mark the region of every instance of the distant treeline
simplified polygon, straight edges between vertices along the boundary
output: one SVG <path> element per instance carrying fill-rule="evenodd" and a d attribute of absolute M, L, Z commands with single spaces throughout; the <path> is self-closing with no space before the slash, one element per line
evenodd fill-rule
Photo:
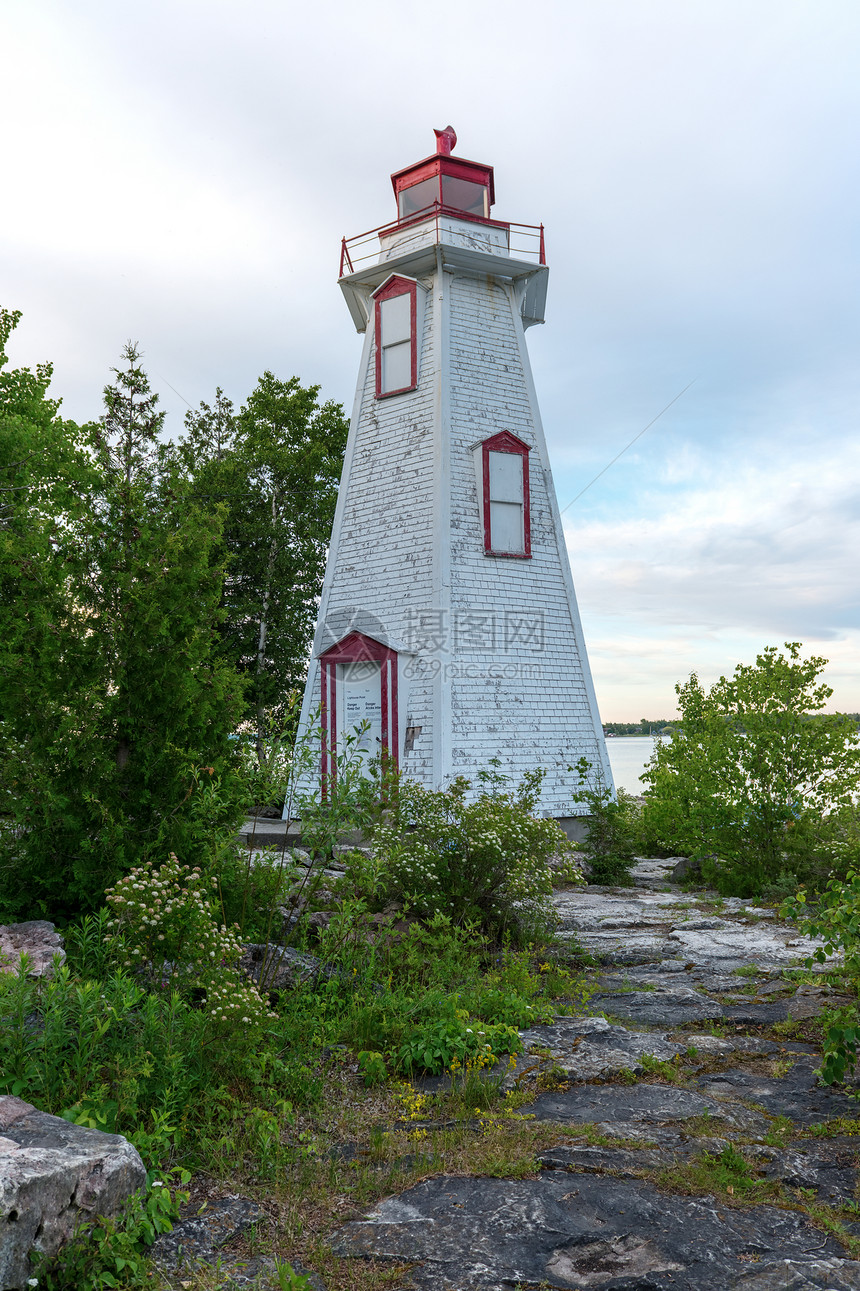
<path fill-rule="evenodd" d="M 643 719 L 638 722 L 603 722 L 603 728 L 605 735 L 623 736 L 630 735 L 656 735 L 670 732 L 680 725 L 679 719 Z M 814 721 L 825 714 L 803 714 L 801 721 Z M 860 713 L 848 713 L 844 715 L 853 719 L 860 729 Z"/>
<path fill-rule="evenodd" d="M 664 728 L 673 726 L 673 720 L 665 718 L 661 719 L 642 719 L 638 722 L 603 722 L 604 733 L 618 736 L 625 735 L 646 735 L 663 733 Z"/>

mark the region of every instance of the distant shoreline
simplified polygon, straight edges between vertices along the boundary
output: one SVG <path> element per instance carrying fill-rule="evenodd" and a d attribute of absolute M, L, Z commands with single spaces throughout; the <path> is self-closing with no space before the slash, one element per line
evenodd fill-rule
<path fill-rule="evenodd" d="M 652 734 L 644 733 L 617 734 L 610 732 L 606 732 L 603 738 L 624 740 L 629 739 L 657 739 L 666 738 L 665 732 L 656 732 Z"/>

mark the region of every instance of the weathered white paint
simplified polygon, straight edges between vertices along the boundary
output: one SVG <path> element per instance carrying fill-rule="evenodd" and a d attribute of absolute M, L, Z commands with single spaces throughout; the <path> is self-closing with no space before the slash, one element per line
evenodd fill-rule
<path fill-rule="evenodd" d="M 536 765 L 547 769 L 540 806 L 550 815 L 582 814 L 573 797 L 578 780 L 568 769 L 583 755 L 612 784 L 524 337 L 525 327 L 542 320 L 547 269 L 512 257 L 502 230 L 445 218 L 385 236 L 378 264 L 347 276 L 340 282 L 358 330 L 366 334 L 303 714 L 306 725 L 320 701 L 319 654 L 355 628 L 400 650 L 400 762 L 407 775 L 432 788 L 460 773 L 473 780 L 495 757 L 512 780 Z M 528 445 L 532 558 L 489 556 L 484 549 L 479 448 L 486 439 L 505 429 Z M 372 293 L 395 272 L 419 282 L 418 342 L 419 376 L 416 390 L 376 400 Z M 404 731 L 419 728 L 406 751 Z"/>

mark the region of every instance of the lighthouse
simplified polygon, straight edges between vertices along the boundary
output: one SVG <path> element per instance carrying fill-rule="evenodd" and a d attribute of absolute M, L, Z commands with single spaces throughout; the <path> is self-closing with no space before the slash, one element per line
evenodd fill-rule
<path fill-rule="evenodd" d="M 387 224 L 342 242 L 339 283 L 357 331 L 365 338 L 303 709 L 303 726 L 321 731 L 320 776 L 325 783 L 348 736 L 368 758 L 380 754 L 426 788 L 440 788 L 461 775 L 479 788 L 481 773 L 493 769 L 514 784 L 532 767 L 545 769 L 540 804 L 543 814 L 564 820 L 585 812 L 574 799 L 580 780 L 570 769 L 583 755 L 591 765 L 592 784 L 612 782 L 525 340 L 526 329 L 543 321 L 548 278 L 542 226 L 516 224 L 494 218 L 494 167 L 455 156 L 456 135 L 451 127 L 436 132 L 435 153 L 391 175 L 397 216 Z"/>

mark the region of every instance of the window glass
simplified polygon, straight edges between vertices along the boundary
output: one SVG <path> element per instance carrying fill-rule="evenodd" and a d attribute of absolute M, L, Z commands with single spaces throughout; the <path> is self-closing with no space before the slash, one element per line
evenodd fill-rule
<path fill-rule="evenodd" d="M 383 300 L 380 307 L 382 342 L 384 346 L 392 345 L 411 339 L 411 293 L 406 293 Z"/>
<path fill-rule="evenodd" d="M 381 394 L 412 387 L 412 351 L 411 338 L 405 341 L 392 345 L 383 345 L 381 353 Z"/>
<path fill-rule="evenodd" d="M 528 469 L 527 460 L 522 454 L 489 450 L 488 463 L 489 542 L 489 551 L 525 554 L 524 500 L 525 496 L 524 472 Z"/>
<path fill-rule="evenodd" d="M 444 206 L 485 218 L 489 215 L 487 186 L 447 175 L 442 175 L 442 202 Z"/>
<path fill-rule="evenodd" d="M 521 504 L 490 501 L 491 550 L 495 552 L 503 552 L 520 553 L 524 551 L 523 532 L 523 508 Z"/>
<path fill-rule="evenodd" d="M 490 451 L 489 455 L 490 497 L 491 501 L 523 503 L 523 458 L 520 454 Z"/>
<path fill-rule="evenodd" d="M 439 200 L 439 178 L 434 176 L 402 190 L 398 193 L 398 211 L 401 219 L 423 210 Z"/>

